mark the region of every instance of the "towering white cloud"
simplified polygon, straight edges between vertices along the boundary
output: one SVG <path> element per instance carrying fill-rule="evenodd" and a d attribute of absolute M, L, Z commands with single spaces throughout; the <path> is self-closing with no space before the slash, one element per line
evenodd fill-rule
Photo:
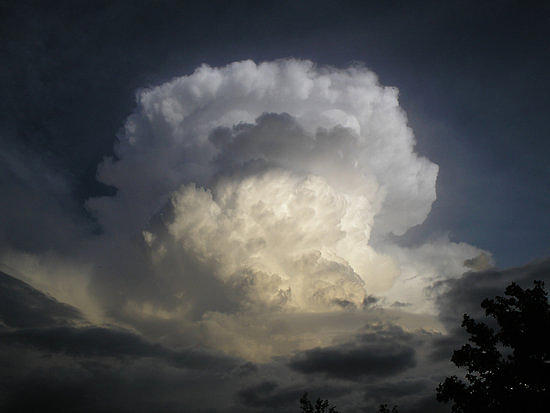
<path fill-rule="evenodd" d="M 105 161 L 98 172 L 101 180 L 118 188 L 120 193 L 115 200 L 119 208 L 128 208 L 132 202 L 132 214 L 126 218 L 140 224 L 158 207 L 159 197 L 176 189 L 184 182 L 207 183 L 220 169 L 216 159 L 237 153 L 241 162 L 256 160 L 281 163 L 287 168 L 320 175 L 339 182 L 330 182 L 338 187 L 354 185 L 341 178 L 351 175 L 365 179 L 375 193 L 369 196 L 376 209 L 376 226 L 379 231 L 400 234 L 425 219 L 435 198 L 435 185 L 437 166 L 414 153 L 414 136 L 398 103 L 398 94 L 395 88 L 380 86 L 375 75 L 362 67 L 340 70 L 325 68 L 317 69 L 310 61 L 283 60 L 258 65 L 251 61 L 238 62 L 219 69 L 202 66 L 191 75 L 178 78 L 158 87 L 141 91 L 138 95 L 138 109 L 127 121 L 116 150 L 119 162 Z M 256 120 L 265 113 L 288 114 L 280 123 L 267 122 L 247 135 L 246 129 L 257 125 Z M 95 210 L 104 222 L 110 224 L 107 209 L 101 207 L 108 199 L 90 201 L 90 207 Z M 213 132 L 220 127 L 232 128 L 223 138 Z"/>
<path fill-rule="evenodd" d="M 99 180 L 118 189 L 116 196 L 91 199 L 87 206 L 96 215 L 116 255 L 130 257 L 141 250 L 127 247 L 140 239 L 145 248 L 139 267 L 126 258 L 115 264 L 117 276 L 159 279 L 147 285 L 165 285 L 162 291 L 127 292 L 122 311 L 180 321 L 181 330 L 226 351 L 256 359 L 304 347 L 304 343 L 323 344 L 323 339 L 287 334 L 273 338 L 281 320 L 289 320 L 289 315 L 350 311 L 366 307 L 368 293 L 386 297 L 386 305 L 396 300 L 411 304 L 410 310 L 419 312 L 431 309 L 422 290 L 434 280 L 456 276 L 464 271 L 463 261 L 479 254 L 477 248 L 444 240 L 409 250 L 385 241 L 374 248 L 370 239 L 375 232 L 380 240 L 390 233 L 400 235 L 425 220 L 436 197 L 435 188 L 438 166 L 414 153 L 414 136 L 398 103 L 397 89 L 381 86 L 372 72 L 359 66 L 346 69 L 318 68 L 311 62 L 290 59 L 258 64 L 251 61 L 236 62 L 220 69 L 202 65 L 194 73 L 137 93 L 137 109 L 128 119 L 116 147 L 117 160 L 107 159 L 99 166 Z"/>

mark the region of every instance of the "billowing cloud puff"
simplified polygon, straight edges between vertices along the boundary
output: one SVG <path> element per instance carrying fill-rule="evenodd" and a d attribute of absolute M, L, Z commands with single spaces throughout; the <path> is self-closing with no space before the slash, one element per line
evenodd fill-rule
<path fill-rule="evenodd" d="M 314 173 L 332 180 L 340 178 L 356 178 L 350 182 L 342 179 L 332 183 L 350 190 L 368 191 L 376 216 L 376 229 L 382 233 L 393 232 L 399 235 L 425 219 L 435 198 L 436 165 L 414 154 L 414 136 L 399 105 L 397 89 L 380 86 L 375 75 L 362 67 L 339 70 L 328 68 L 317 69 L 310 61 L 282 60 L 258 65 L 251 61 L 237 62 L 220 69 L 202 66 L 189 76 L 181 77 L 155 88 L 143 90 L 138 94 L 138 109 L 127 121 L 116 150 L 119 161 L 108 160 L 100 167 L 99 176 L 102 181 L 119 189 L 118 197 L 92 200 L 90 206 L 108 227 L 112 227 L 113 208 L 105 208 L 105 203 L 117 203 L 119 208 L 131 209 L 125 218 L 141 225 L 158 207 L 161 198 L 188 181 L 206 185 L 216 174 L 224 173 L 225 160 L 242 165 L 256 161 L 262 161 L 304 173 Z M 278 119 L 261 118 L 264 113 L 289 114 Z M 229 157 L 238 153 L 237 159 Z"/>
<path fill-rule="evenodd" d="M 380 85 L 373 73 L 362 67 L 341 69 L 316 67 L 312 62 L 290 59 L 258 64 L 251 61 L 236 62 L 220 69 L 202 65 L 194 73 L 137 93 L 137 108 L 128 119 L 116 145 L 116 159 L 106 159 L 97 170 L 100 181 L 118 188 L 115 196 L 89 199 L 88 206 L 103 228 L 101 260 L 108 256 L 106 270 L 91 283 L 105 297 L 111 295 L 110 314 L 123 313 L 126 321 L 150 316 L 178 322 L 176 330 L 231 353 L 254 359 L 325 345 L 331 341 L 310 330 L 288 335 L 290 319 L 297 314 L 364 311 L 373 295 L 379 296 L 378 307 L 399 302 L 415 313 L 434 310 L 423 289 L 434 281 L 458 276 L 465 270 L 464 263 L 480 253 L 477 248 L 445 239 L 411 249 L 398 246 L 390 240 L 425 220 L 436 197 L 435 188 L 438 166 L 414 153 L 414 136 L 399 105 L 397 89 Z"/>
<path fill-rule="evenodd" d="M 212 192 L 190 185 L 180 189 L 173 197 L 175 218 L 168 228 L 174 239 L 184 248 L 204 262 L 216 262 L 217 276 L 226 281 L 236 276 L 259 278 L 259 274 L 272 281 L 262 286 L 271 285 L 276 288 L 253 291 L 251 300 L 270 293 L 261 301 L 284 303 L 299 309 L 324 309 L 332 304 L 360 306 L 365 298 L 363 278 L 353 268 L 371 270 L 378 274 L 364 274 L 374 277 L 391 277 L 395 269 L 384 272 L 390 265 L 369 247 L 363 229 L 352 226 L 358 220 L 369 221 L 369 203 L 364 197 L 355 198 L 337 192 L 321 178 L 316 176 L 297 177 L 279 169 L 238 180 L 224 181 L 214 187 Z"/>

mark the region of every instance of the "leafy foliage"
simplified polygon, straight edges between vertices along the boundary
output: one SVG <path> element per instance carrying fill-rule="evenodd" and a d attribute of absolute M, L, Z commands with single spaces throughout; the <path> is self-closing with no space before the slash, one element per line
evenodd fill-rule
<path fill-rule="evenodd" d="M 535 281 L 534 288 L 524 290 L 514 282 L 505 289 L 506 298 L 498 296 L 493 299 L 485 299 L 481 305 L 488 317 L 494 318 L 499 327 L 496 331 L 485 323 L 476 321 L 465 314 L 462 325 L 470 335 L 469 342 L 454 352 L 451 361 L 457 366 L 466 369 L 465 382 L 455 376 L 448 377 L 437 387 L 437 400 L 444 403 L 452 402 L 452 413 L 478 413 L 533 411 L 541 411 L 550 400 L 550 307 L 543 281 Z"/>
<path fill-rule="evenodd" d="M 300 400 L 300 408 L 303 413 L 338 413 L 335 407 L 329 405 L 329 401 L 318 398 L 314 406 L 308 398 L 308 394 L 306 391 Z"/>

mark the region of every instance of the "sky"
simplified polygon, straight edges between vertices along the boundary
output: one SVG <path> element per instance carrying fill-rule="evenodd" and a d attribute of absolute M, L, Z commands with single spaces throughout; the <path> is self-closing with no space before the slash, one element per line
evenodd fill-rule
<path fill-rule="evenodd" d="M 0 185 L 0 347 L 0 406 L 7 411 L 57 410 L 74 411 L 182 411 L 221 412 L 296 411 L 302 392 L 330 399 L 343 412 L 374 412 L 380 403 L 398 404 L 403 412 L 450 411 L 435 401 L 434 389 L 445 376 L 456 372 L 448 359 L 466 338 L 459 327 L 463 312 L 481 317 L 481 299 L 498 295 L 511 280 L 528 287 L 535 279 L 549 279 L 550 239 L 548 141 L 550 7 L 539 2 L 496 1 L 402 2 L 256 2 L 4 1 L 1 14 Z"/>

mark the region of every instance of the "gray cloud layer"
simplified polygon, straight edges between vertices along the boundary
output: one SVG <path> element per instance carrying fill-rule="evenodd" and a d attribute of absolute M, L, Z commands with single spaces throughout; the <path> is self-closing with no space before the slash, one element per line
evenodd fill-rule
<path fill-rule="evenodd" d="M 299 396 L 306 390 L 313 397 L 328 397 L 343 411 L 373 411 L 380 402 L 398 403 L 401 411 L 410 413 L 424 411 L 446 411 L 444 407 L 435 403 L 433 392 L 438 382 L 449 370 L 448 360 L 453 349 L 465 341 L 456 329 L 463 310 L 479 318 L 479 299 L 473 281 L 478 280 L 485 289 L 480 294 L 484 297 L 502 293 L 504 286 L 513 280 L 527 287 L 533 278 L 549 281 L 550 271 L 547 260 L 507 270 L 492 270 L 480 273 L 467 273 L 459 279 L 447 282 L 438 300 L 442 320 L 452 329 L 449 336 L 420 331 L 408 332 L 393 324 L 376 322 L 365 325 L 352 337 L 342 337 L 331 346 L 298 352 L 293 357 L 276 359 L 266 364 L 256 365 L 195 349 L 173 349 L 147 340 L 138 333 L 107 326 L 96 326 L 86 321 L 78 310 L 58 302 L 7 274 L 1 273 L 0 296 L 12 300 L 12 305 L 0 306 L 1 363 L 4 373 L 1 380 L 0 402 L 5 411 L 26 411 L 40 407 L 42 411 L 56 411 L 60 409 L 89 412 L 96 411 L 196 411 L 295 411 Z M 441 353 L 446 362 L 434 361 L 433 351 Z M 35 388 L 32 399 L 26 395 L 30 387 Z"/>
<path fill-rule="evenodd" d="M 351 380 L 363 380 L 369 377 L 385 377 L 395 375 L 416 366 L 415 350 L 411 343 L 413 336 L 396 327 L 388 328 L 381 326 L 376 326 L 371 333 L 363 334 L 357 337 L 351 342 L 339 346 L 311 349 L 290 361 L 291 368 L 305 374 L 324 374 L 329 377 Z"/>

